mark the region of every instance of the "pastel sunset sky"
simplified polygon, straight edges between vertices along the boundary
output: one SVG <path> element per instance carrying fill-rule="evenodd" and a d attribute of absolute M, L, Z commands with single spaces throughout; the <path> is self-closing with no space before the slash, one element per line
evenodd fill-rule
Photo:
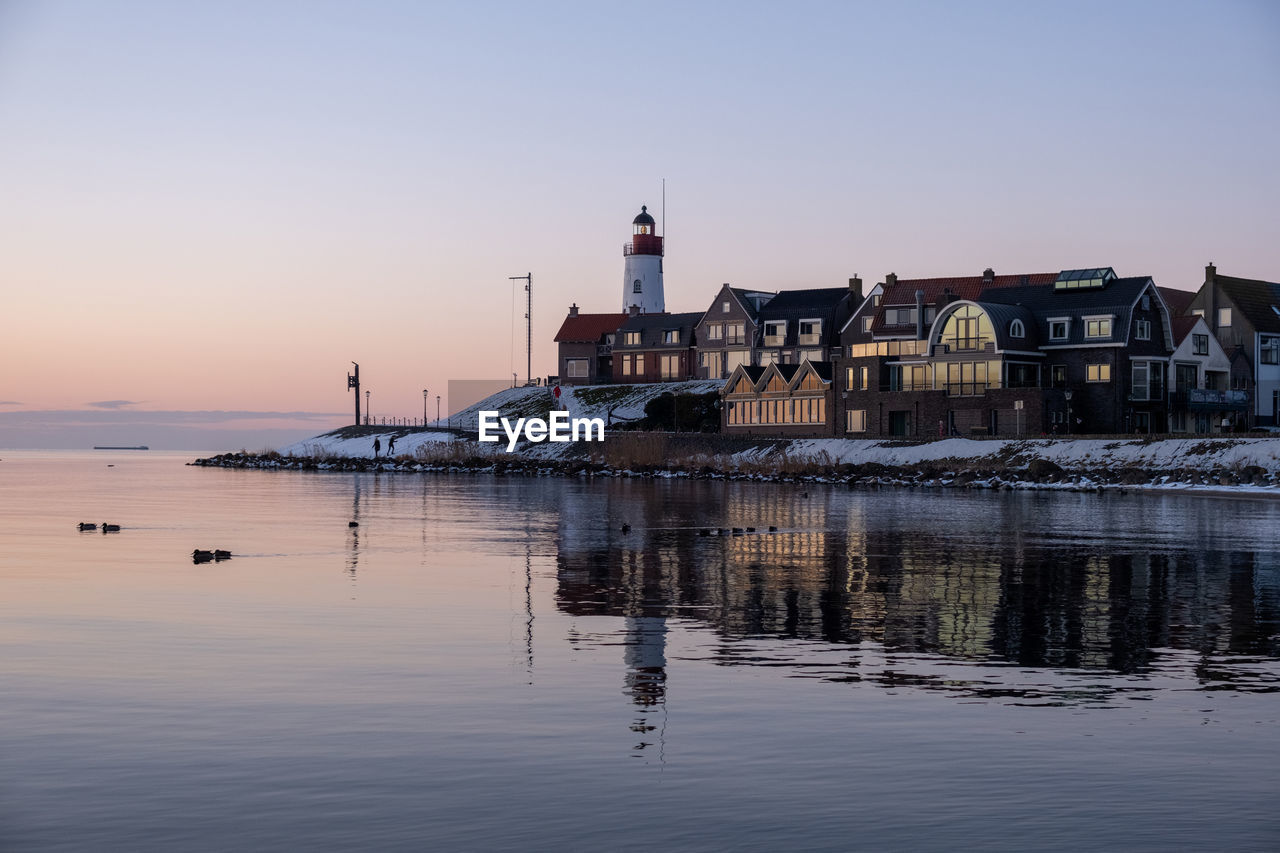
<path fill-rule="evenodd" d="M 667 309 L 705 310 L 721 282 L 765 290 L 843 285 L 848 278 L 1030 272 L 1111 265 L 1122 275 L 1152 274 L 1160 285 L 1196 290 L 1209 260 L 1229 275 L 1280 278 L 1280 4 L 1272 2 L 930 3 L 834 2 L 526 3 L 0 0 L 0 278 L 4 320 L 0 447 L 82 447 L 108 440 L 197 449 L 255 448 L 301 438 L 350 420 L 346 372 L 358 360 L 375 415 L 422 416 L 422 390 L 444 394 L 448 380 L 524 376 L 522 298 L 507 277 L 534 273 L 534 374 L 555 372 L 554 334 L 572 301 L 587 311 L 620 311 L 623 242 L 642 203 L 660 216 L 666 178 Z"/>

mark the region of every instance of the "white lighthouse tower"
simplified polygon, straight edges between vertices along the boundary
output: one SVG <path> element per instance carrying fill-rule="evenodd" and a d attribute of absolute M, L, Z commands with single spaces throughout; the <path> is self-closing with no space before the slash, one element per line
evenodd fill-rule
<path fill-rule="evenodd" d="M 630 241 L 624 245 L 624 292 L 623 311 L 630 313 L 635 310 L 641 313 L 665 313 L 665 303 L 663 281 L 663 237 L 656 235 L 655 220 L 647 211 L 647 207 L 642 205 L 642 212 L 633 219 L 633 235 Z"/>

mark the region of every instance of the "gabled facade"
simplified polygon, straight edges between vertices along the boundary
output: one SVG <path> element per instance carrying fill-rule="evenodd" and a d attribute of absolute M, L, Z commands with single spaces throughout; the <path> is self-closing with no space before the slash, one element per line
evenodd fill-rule
<path fill-rule="evenodd" d="M 1147 433 L 1164 429 L 1167 412 L 1165 377 L 1173 345 L 1167 307 L 1149 277 L 1119 279 L 1109 267 L 1041 275 L 997 277 L 989 270 L 975 284 L 972 279 L 886 281 L 885 297 L 870 327 L 872 341 L 847 345 L 844 357 L 837 362 L 842 426 L 846 436 L 1006 435 L 1052 433 Z M 898 314 L 906 303 L 904 289 L 913 289 L 915 316 Z M 926 327 L 927 308 L 933 307 L 933 321 Z M 932 282 L 932 293 L 921 284 Z"/>
<path fill-rule="evenodd" d="M 852 279 L 849 287 L 781 291 L 760 309 L 757 364 L 799 364 L 805 361 L 829 361 L 839 354 L 841 329 L 854 309 L 850 306 L 860 294 L 860 280 Z"/>
<path fill-rule="evenodd" d="M 1175 348 L 1170 358 L 1166 384 L 1170 394 L 1168 431 L 1172 433 L 1208 433 L 1222 431 L 1224 422 L 1230 427 L 1240 414 L 1247 414 L 1250 400 L 1248 392 L 1230 389 L 1231 361 L 1203 317 L 1195 315 L 1173 318 L 1172 325 Z"/>
<path fill-rule="evenodd" d="M 725 434 L 787 437 L 834 436 L 834 394 L 833 371 L 830 361 L 806 361 L 799 364 L 739 365 L 730 376 L 722 390 L 721 427 Z"/>
<path fill-rule="evenodd" d="M 634 383 L 680 381 L 696 378 L 696 328 L 704 314 L 696 312 L 675 314 L 638 314 L 628 317 L 618 331 L 613 348 L 613 382 L 618 383 Z"/>
<path fill-rule="evenodd" d="M 565 385 L 584 385 L 612 382 L 612 350 L 617 330 L 626 322 L 628 315 L 624 313 L 608 314 L 581 314 L 576 304 L 571 306 L 567 315 L 555 337 L 558 349 L 558 359 L 559 383 Z"/>
<path fill-rule="evenodd" d="M 1280 426 L 1280 283 L 1220 275 L 1212 263 L 1205 268 L 1205 281 L 1190 304 L 1190 313 L 1203 317 L 1234 364 L 1248 367 L 1248 376 L 1241 368 L 1232 371 L 1232 389 L 1250 392 L 1250 415 L 1240 426 Z"/>
<path fill-rule="evenodd" d="M 698 350 L 697 378 L 716 379 L 728 377 L 740 365 L 754 364 L 760 311 L 776 294 L 735 288 L 725 283 L 700 319 L 696 331 Z"/>

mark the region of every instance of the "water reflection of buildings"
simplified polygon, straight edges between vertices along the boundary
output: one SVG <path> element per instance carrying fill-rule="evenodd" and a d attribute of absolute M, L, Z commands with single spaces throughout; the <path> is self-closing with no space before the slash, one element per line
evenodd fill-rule
<path fill-rule="evenodd" d="M 666 618 L 694 618 L 726 639 L 757 638 L 816 640 L 840 646 L 870 644 L 884 651 L 983 668 L 1005 664 L 1052 669 L 1109 670 L 1122 675 L 1149 671 L 1169 649 L 1203 655 L 1276 655 L 1280 605 L 1280 581 L 1272 563 L 1259 567 L 1257 556 L 1172 549 L 1151 553 L 1079 537 L 1057 540 L 1042 531 L 1042 504 L 1002 502 L 1002 533 L 993 536 L 984 518 L 922 526 L 907 511 L 898 517 L 869 498 L 816 489 L 811 497 L 783 489 L 685 483 L 685 496 L 646 484 L 607 489 L 604 508 L 596 491 L 589 512 L 564 514 L 595 520 L 590 530 L 560 529 L 557 606 L 571 614 L 619 616 L 625 618 L 627 689 L 638 707 L 664 702 Z M 703 536 L 697 526 L 757 528 L 757 533 L 738 536 Z M 601 518 L 629 520 L 631 533 L 599 526 Z M 1214 680 L 1231 679 L 1231 669 L 1214 666 Z"/>

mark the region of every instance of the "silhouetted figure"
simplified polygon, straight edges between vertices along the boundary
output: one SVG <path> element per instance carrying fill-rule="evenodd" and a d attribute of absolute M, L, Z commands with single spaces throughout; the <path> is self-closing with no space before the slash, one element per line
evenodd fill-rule
<path fill-rule="evenodd" d="M 396 439 L 396 437 L 394 434 L 389 440 L 387 450 L 388 458 L 393 456 L 394 447 Z"/>
<path fill-rule="evenodd" d="M 375 437 L 373 444 L 373 450 L 375 459 L 377 458 L 380 451 L 381 447 L 380 439 Z"/>

